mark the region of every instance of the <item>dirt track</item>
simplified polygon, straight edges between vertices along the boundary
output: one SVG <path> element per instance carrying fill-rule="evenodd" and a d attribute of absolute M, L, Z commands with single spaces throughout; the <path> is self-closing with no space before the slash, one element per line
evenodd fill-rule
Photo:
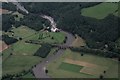
<path fill-rule="evenodd" d="M 58 58 L 63 54 L 65 50 L 61 49 L 59 51 L 55 53 L 57 55 L 53 55 L 49 56 L 41 62 L 35 67 L 34 66 L 33 71 L 34 73 L 36 78 L 51 78 L 45 73 L 44 68 L 46 68 L 46 64 L 47 65 Z M 67 36 L 67 40 L 65 44 L 62 44 L 62 46 L 70 46 L 74 40 L 75 39 L 73 35 L 64 31 L 60 31 L 63 33 Z"/>
<path fill-rule="evenodd" d="M 0 42 L 0 46 L 1 44 L 0 48 L 0 52 L 1 52 L 6 49 L 8 48 L 8 46 L 5 42 L 1 41 Z"/>

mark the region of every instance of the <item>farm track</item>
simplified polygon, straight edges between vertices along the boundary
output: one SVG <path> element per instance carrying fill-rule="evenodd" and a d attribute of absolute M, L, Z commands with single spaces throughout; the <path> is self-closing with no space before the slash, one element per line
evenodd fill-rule
<path fill-rule="evenodd" d="M 65 50 L 61 49 L 59 50 L 57 50 L 59 51 L 54 54 L 56 55 L 53 55 L 49 56 L 37 65 L 35 65 L 37 66 L 33 68 L 33 72 L 36 78 L 50 78 L 45 72 L 44 67 L 45 69 L 47 65 L 58 58 L 63 54 Z M 64 31 L 60 31 L 63 32 L 66 36 L 67 38 L 66 43 L 62 44 L 62 46 L 70 46 L 74 40 L 75 39 L 73 35 Z"/>

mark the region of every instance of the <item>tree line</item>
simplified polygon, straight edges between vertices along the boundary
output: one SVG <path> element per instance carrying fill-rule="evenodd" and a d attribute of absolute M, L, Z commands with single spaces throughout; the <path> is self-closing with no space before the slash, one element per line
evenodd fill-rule
<path fill-rule="evenodd" d="M 42 44 L 40 48 L 34 53 L 34 56 L 38 56 L 43 58 L 48 57 L 46 56 L 50 53 L 52 46 L 46 43 L 47 44 Z"/>
<path fill-rule="evenodd" d="M 97 49 L 93 49 L 85 47 L 81 47 L 77 48 L 73 47 L 70 47 L 71 50 L 77 52 L 82 52 L 86 53 L 100 56 L 108 58 L 115 58 L 119 59 L 120 62 L 120 55 L 117 53 L 109 51 Z"/>
<path fill-rule="evenodd" d="M 17 42 L 18 40 L 18 39 L 11 37 L 10 37 L 7 35 L 2 35 L 2 40 L 8 45 L 10 45 Z"/>

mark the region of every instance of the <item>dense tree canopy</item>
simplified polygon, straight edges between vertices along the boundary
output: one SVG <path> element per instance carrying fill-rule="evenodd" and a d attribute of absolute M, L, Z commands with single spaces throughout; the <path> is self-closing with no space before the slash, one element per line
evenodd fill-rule
<path fill-rule="evenodd" d="M 2 40 L 8 45 L 12 44 L 18 41 L 18 40 L 12 37 L 10 37 L 7 35 L 2 35 Z"/>
<path fill-rule="evenodd" d="M 89 47 L 96 48 L 97 48 L 100 47 L 98 48 L 105 46 L 103 45 L 110 42 L 114 42 L 119 36 L 118 33 L 119 35 L 118 20 L 119 18 L 115 16 L 111 15 L 110 15 L 104 19 L 102 20 L 98 20 L 93 18 L 85 17 L 80 15 L 79 9 L 76 9 L 72 10 L 68 12 L 67 12 L 63 15 L 64 16 L 60 18 L 58 22 L 58 26 L 64 30 L 71 32 L 74 34 L 77 34 L 85 39 Z"/>
<path fill-rule="evenodd" d="M 11 3 L 12 2 L 6 3 L 7 2 L 2 2 L 2 9 L 6 9 L 12 11 L 16 11 L 17 10 L 16 6 Z"/>
<path fill-rule="evenodd" d="M 25 15 L 23 19 L 21 19 L 21 24 L 24 25 L 28 26 L 28 27 L 33 29 L 37 31 L 41 30 L 42 28 L 43 30 L 43 24 L 46 24 L 48 26 L 50 23 L 46 20 L 41 17 L 39 16 L 41 15 L 33 14 L 27 14 L 29 15 Z"/>
<path fill-rule="evenodd" d="M 51 50 L 52 46 L 48 44 L 43 44 L 37 51 L 34 55 L 34 56 L 38 56 L 44 58 L 48 55 Z"/>
<path fill-rule="evenodd" d="M 4 31 L 8 31 L 12 26 L 15 22 L 14 16 L 13 16 L 9 14 L 2 14 L 2 30 Z"/>
<path fill-rule="evenodd" d="M 20 24 L 25 25 L 33 29 L 38 31 L 39 30 L 43 28 L 43 24 L 47 24 L 49 27 L 49 22 L 46 22 L 47 20 L 41 18 L 40 15 L 40 14 L 44 14 L 49 15 L 53 17 L 57 23 L 57 26 L 62 29 L 66 31 L 70 32 L 74 34 L 77 34 L 83 38 L 84 38 L 88 46 L 92 48 L 96 48 L 103 49 L 107 43 L 108 46 L 109 44 L 108 48 L 109 46 L 108 50 L 113 50 L 112 48 L 114 47 L 113 43 L 120 37 L 119 30 L 120 32 L 120 28 L 118 28 L 118 22 L 119 18 L 118 17 L 111 14 L 106 17 L 106 18 L 99 20 L 94 18 L 86 17 L 81 15 L 81 9 L 92 6 L 99 4 L 100 3 L 95 2 L 87 3 L 53 3 L 35 3 L 32 2 L 28 3 L 20 3 L 31 13 L 25 16 L 20 22 Z M 8 24 L 10 24 L 9 22 Z"/>

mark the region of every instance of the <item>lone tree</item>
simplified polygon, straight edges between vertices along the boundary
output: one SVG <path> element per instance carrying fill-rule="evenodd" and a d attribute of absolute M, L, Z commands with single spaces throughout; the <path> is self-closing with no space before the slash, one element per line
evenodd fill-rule
<path fill-rule="evenodd" d="M 48 72 L 47 68 L 45 71 L 46 75 Z"/>
<path fill-rule="evenodd" d="M 65 39 L 67 39 L 67 36 L 65 36 Z"/>
<path fill-rule="evenodd" d="M 18 17 L 18 15 L 15 15 L 15 17 Z"/>
<path fill-rule="evenodd" d="M 82 56 L 85 54 L 81 53 L 81 57 Z"/>
<path fill-rule="evenodd" d="M 103 75 L 100 75 L 100 79 L 103 79 Z"/>
<path fill-rule="evenodd" d="M 22 40 L 21 36 L 19 39 L 20 40 Z"/>
<path fill-rule="evenodd" d="M 54 39 L 54 37 L 51 37 L 51 39 Z"/>
<path fill-rule="evenodd" d="M 10 53 L 10 55 L 13 55 L 13 53 Z"/>
<path fill-rule="evenodd" d="M 43 33 L 39 33 L 39 38 L 37 39 L 42 39 L 43 37 Z"/>
<path fill-rule="evenodd" d="M 66 40 L 64 40 L 63 43 L 66 43 Z"/>
<path fill-rule="evenodd" d="M 106 72 L 107 71 L 102 72 L 105 74 Z"/>

